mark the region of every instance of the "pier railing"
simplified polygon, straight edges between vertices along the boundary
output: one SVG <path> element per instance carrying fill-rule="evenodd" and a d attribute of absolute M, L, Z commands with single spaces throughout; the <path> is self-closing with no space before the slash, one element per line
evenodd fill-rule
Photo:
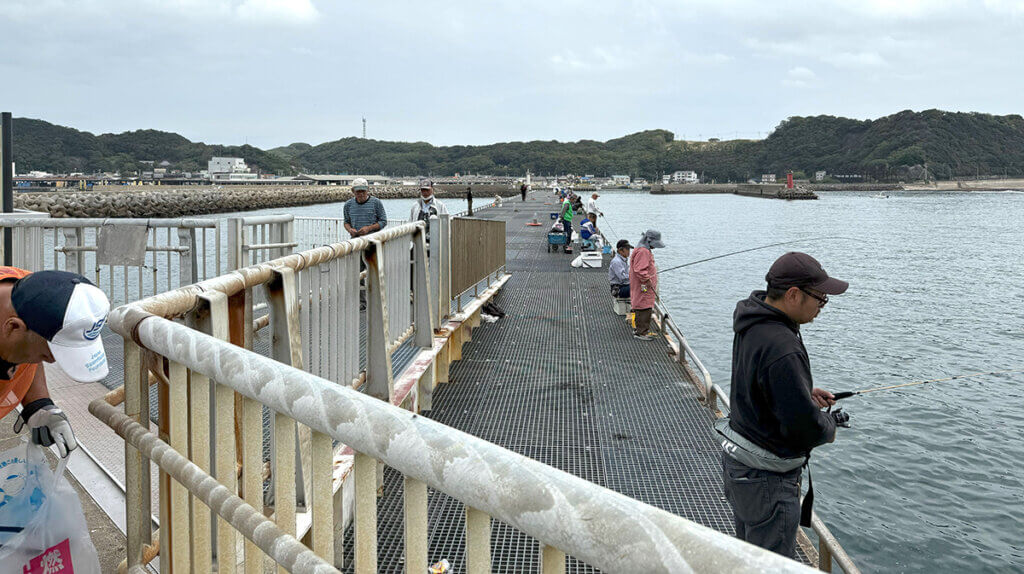
<path fill-rule="evenodd" d="M 490 285 L 490 280 L 498 276 L 505 269 L 506 239 L 505 222 L 500 220 L 489 220 L 458 217 L 452 220 L 450 241 L 451 251 L 450 259 L 451 279 L 450 291 L 458 309 L 462 307 L 462 295 L 471 290 L 477 291 Z"/>
<path fill-rule="evenodd" d="M 422 572 L 428 567 L 428 488 L 464 502 L 467 573 L 490 571 L 491 519 L 503 521 L 541 543 L 536 562 L 544 573 L 565 572 L 567 554 L 608 572 L 807 572 L 806 567 L 416 414 L 418 398 L 431 374 L 421 366 L 442 343 L 433 331 L 423 223 L 393 227 L 374 235 L 290 255 L 120 307 L 111 313 L 109 324 L 125 338 L 124 412 L 115 406 L 114 396 L 92 402 L 89 410 L 125 438 L 128 525 L 127 566 L 133 572 L 158 550 L 162 572 L 227 571 L 240 564 L 246 572 L 262 572 L 268 558 L 290 572 L 332 572 L 341 565 L 346 524 L 354 525 L 354 571 L 360 573 L 377 572 L 377 505 L 382 463 L 403 474 L 404 550 L 407 572 Z M 308 373 L 303 309 L 322 318 L 322 329 L 340 329 L 337 344 L 351 351 L 359 341 L 346 327 L 358 314 L 359 259 L 366 264 L 367 357 L 363 373 L 354 360 Z M 390 353 L 407 319 L 391 322 L 389 312 L 410 300 L 392 297 L 391 283 L 400 284 L 412 299 L 412 340 L 421 353 L 403 373 L 393 377 Z M 251 300 L 254 289 L 266 290 L 273 338 L 269 357 L 248 349 L 252 341 Z M 150 460 L 159 468 L 160 529 L 155 536 L 150 527 Z M 159 417 L 156 431 L 149 430 L 149 391 L 152 378 L 159 387 Z M 271 428 L 265 440 L 261 420 L 264 408 L 271 410 Z M 266 439 L 272 446 L 266 470 L 261 449 Z"/>
<path fill-rule="evenodd" d="M 107 293 L 113 304 L 122 304 L 220 275 L 225 270 L 221 249 L 221 228 L 218 220 L 201 218 L 151 219 L 49 218 L 42 214 L 18 214 L 0 217 L 0 228 L 11 228 L 13 238 L 12 265 L 28 270 L 58 269 L 79 273 L 87 277 Z"/>
<path fill-rule="evenodd" d="M 203 332 L 251 355 L 257 327 L 252 320 L 254 291 L 264 291 L 272 334 L 268 362 L 310 369 L 308 375 L 339 389 L 357 387 L 383 405 L 389 402 L 415 410 L 420 384 L 432 383 L 432 371 L 415 362 L 393 377 L 391 353 L 408 338 L 421 352 L 434 350 L 423 224 L 408 224 L 362 238 L 239 269 L 226 275 L 130 304 L 111 313 L 110 326 L 125 338 L 125 388 L 91 404 L 90 410 L 126 438 L 126 487 L 129 567 L 142 563 L 147 548 L 160 548 L 161 571 L 209 571 L 213 562 L 232 565 L 244 561 L 248 572 L 262 571 L 263 552 L 282 564 L 291 564 L 281 551 L 303 536 L 325 561 L 321 566 L 335 562 L 335 530 L 344 520 L 340 489 L 362 460 L 343 445 L 334 446 L 332 438 L 280 412 L 273 416 L 268 435 L 264 434 L 263 411 L 267 403 L 242 397 L 219 379 L 196 370 L 192 360 L 212 349 L 205 345 L 183 355 L 140 340 L 140 327 L 158 320 L 180 326 L 193 336 Z M 161 469 L 159 542 L 151 545 L 148 462 L 151 457 Z M 269 547 L 244 527 L 265 510 L 273 513 L 277 540 Z M 158 434 L 147 431 L 150 381 L 158 383 Z M 200 500 L 229 520 L 246 514 L 247 524 L 218 521 L 216 542 L 209 541 L 210 515 L 200 504 Z M 366 264 L 366 319 L 360 319 L 360 260 Z M 365 370 L 360 363 L 360 321 L 366 326 Z M 241 555 L 235 553 L 238 533 L 251 537 Z M 323 410 L 325 397 L 309 395 L 300 398 Z M 114 406 L 123 396 L 124 414 Z M 265 471 L 264 458 L 268 449 L 270 464 Z M 376 463 L 369 470 L 376 477 Z"/>
<path fill-rule="evenodd" d="M 704 399 L 705 405 L 719 418 L 724 416 L 719 404 L 729 410 L 729 394 L 719 385 L 713 382 L 710 373 L 690 346 L 662 301 L 658 298 L 655 303 L 654 316 L 677 359 L 681 362 Z M 860 574 L 860 570 L 854 563 L 822 520 L 813 511 L 811 525 L 818 538 L 817 553 L 818 570 L 832 572 L 833 561 L 847 574 Z M 688 364 L 687 359 L 696 367 L 696 371 Z M 811 541 L 805 537 L 803 541 L 809 545 Z"/>

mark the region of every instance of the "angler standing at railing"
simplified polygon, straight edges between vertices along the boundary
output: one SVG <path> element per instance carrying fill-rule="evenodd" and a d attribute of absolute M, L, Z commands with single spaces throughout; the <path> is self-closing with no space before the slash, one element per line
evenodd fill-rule
<path fill-rule="evenodd" d="M 844 294 L 849 283 L 828 276 L 816 259 L 804 253 L 790 252 L 776 260 L 767 275 L 767 291 L 755 291 L 745 300 L 739 302 L 734 313 L 734 336 L 729 417 L 720 419 L 715 424 L 724 450 L 722 458 L 725 496 L 733 507 L 737 538 L 791 558 L 795 558 L 795 544 L 798 525 L 810 526 L 813 489 L 808 471 L 809 488 L 802 510 L 799 499 L 801 474 L 813 448 L 835 440 L 836 426 L 848 426 L 849 415 L 840 411 L 824 413 L 821 409 L 835 404 L 834 394 L 813 386 L 808 355 L 801 338 L 799 326 L 813 321 L 828 301 L 828 295 Z"/>
<path fill-rule="evenodd" d="M 107 375 L 108 369 L 106 357 L 100 334 L 109 310 L 109 302 L 104 293 L 82 276 L 64 271 L 41 271 L 33 273 L 12 267 L 0 267 L 0 418 L 5 417 L 19 402 L 24 406 L 14 426 L 17 434 L 27 425 L 33 442 L 44 447 L 56 445 L 61 456 L 65 457 L 78 445 L 66 415 L 50 398 L 42 362 L 57 363 L 70 378 L 82 382 L 97 382 Z"/>
<path fill-rule="evenodd" d="M 368 181 L 364 178 L 356 178 L 352 183 L 353 198 L 346 201 L 343 208 L 344 224 L 346 230 L 354 238 L 366 235 L 383 229 L 387 223 L 387 216 L 383 204 L 378 198 L 370 196 L 368 188 Z"/>
<path fill-rule="evenodd" d="M 420 180 L 420 197 L 410 210 L 410 221 L 424 221 L 428 232 L 430 228 L 430 217 L 449 213 L 443 203 L 436 199 L 434 193 L 432 180 L 427 179 Z"/>
<path fill-rule="evenodd" d="M 661 232 L 649 228 L 644 234 L 634 250 L 630 259 L 629 277 L 631 305 L 634 315 L 635 327 L 634 338 L 642 340 L 652 340 L 656 339 L 649 331 L 652 316 L 656 298 L 656 291 L 658 283 L 657 269 L 652 252 L 653 248 L 664 248 L 665 244 L 661 240 Z"/>

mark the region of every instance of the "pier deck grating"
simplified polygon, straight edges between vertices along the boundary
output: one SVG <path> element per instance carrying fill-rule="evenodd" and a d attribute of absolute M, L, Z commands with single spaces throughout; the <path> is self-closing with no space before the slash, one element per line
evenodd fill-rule
<path fill-rule="evenodd" d="M 536 194 L 523 204 L 517 199 L 486 212 L 486 217 L 506 220 L 508 270 L 513 276 L 494 300 L 507 315 L 494 324 L 481 323 L 463 350 L 463 359 L 451 365 L 450 382 L 435 389 L 431 418 L 593 482 L 730 535 L 734 534 L 731 510 L 721 491 L 720 450 L 713 436 L 711 412 L 699 402 L 699 394 L 684 378 L 684 372 L 661 341 L 637 341 L 622 317 L 613 313 L 607 285 L 607 266 L 596 270 L 572 269 L 569 264 L 574 255 L 546 252 L 547 212 L 553 210 Z M 442 494 L 429 491 L 430 561 L 448 559 L 456 573 L 465 570 L 464 505 Z M 402 477 L 388 468 L 379 511 L 379 571 L 402 572 Z M 496 520 L 492 526 L 492 568 L 494 572 L 538 572 L 538 542 Z M 592 568 L 569 557 L 567 572 L 594 572 Z M 526 227 L 536 211 L 541 227 Z M 345 543 L 351 559 L 351 528 Z"/>

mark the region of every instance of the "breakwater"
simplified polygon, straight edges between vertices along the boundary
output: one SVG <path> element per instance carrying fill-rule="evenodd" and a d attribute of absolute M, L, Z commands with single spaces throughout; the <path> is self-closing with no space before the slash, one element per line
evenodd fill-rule
<path fill-rule="evenodd" d="M 790 200 L 819 199 L 811 190 L 801 187 L 797 187 L 793 189 L 787 189 L 783 184 L 680 184 L 676 185 L 667 185 L 653 186 L 649 193 L 656 195 L 685 194 L 732 194 L 751 197 L 773 198 Z"/>
<path fill-rule="evenodd" d="M 15 194 L 15 208 L 49 213 L 51 217 L 105 217 L 162 218 L 300 206 L 344 201 L 352 197 L 351 188 L 339 186 L 284 186 L 278 187 L 233 185 L 229 186 L 192 186 L 180 188 L 159 186 L 131 187 L 109 186 L 104 190 L 85 192 L 74 191 L 19 193 Z M 372 194 L 382 199 L 418 198 L 418 190 L 405 186 L 383 186 L 373 188 Z M 491 186 L 473 186 L 473 193 L 482 202 L 496 195 L 507 196 L 514 194 L 511 186 L 495 185 Z M 435 186 L 435 193 L 440 198 L 465 196 L 465 186 Z"/>
<path fill-rule="evenodd" d="M 857 191 L 861 192 L 870 191 L 900 191 L 904 189 L 903 184 L 893 183 L 810 183 L 808 184 L 802 184 L 802 186 L 812 191 Z"/>

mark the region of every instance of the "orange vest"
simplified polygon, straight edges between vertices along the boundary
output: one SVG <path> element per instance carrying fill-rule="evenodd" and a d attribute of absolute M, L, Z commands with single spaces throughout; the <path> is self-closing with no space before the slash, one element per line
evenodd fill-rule
<path fill-rule="evenodd" d="M 33 382 L 39 364 L 21 364 L 16 367 L 13 377 L 7 380 L 8 373 L 0 373 L 0 418 L 4 417 L 19 404 Z M 0 281 L 13 279 L 17 280 L 30 274 L 31 272 L 13 267 L 0 266 Z"/>

